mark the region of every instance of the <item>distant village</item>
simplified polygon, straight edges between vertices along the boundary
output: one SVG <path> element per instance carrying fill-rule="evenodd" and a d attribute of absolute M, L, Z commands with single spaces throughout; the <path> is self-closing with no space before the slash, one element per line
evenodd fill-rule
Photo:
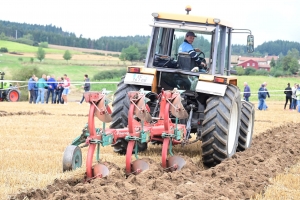
<path fill-rule="evenodd" d="M 255 69 L 258 70 L 263 70 L 270 71 L 271 67 L 270 64 L 272 60 L 273 59 L 276 63 L 279 58 L 279 56 L 274 56 L 256 57 L 246 57 L 242 56 L 232 55 L 231 58 L 231 65 L 233 66 L 242 67 L 243 69 L 250 68 L 250 67 Z M 300 63 L 300 59 L 299 61 L 299 65 Z"/>

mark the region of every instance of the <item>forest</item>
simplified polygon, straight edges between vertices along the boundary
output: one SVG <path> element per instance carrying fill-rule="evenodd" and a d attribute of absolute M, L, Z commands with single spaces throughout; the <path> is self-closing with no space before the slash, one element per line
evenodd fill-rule
<path fill-rule="evenodd" d="M 102 50 L 122 52 L 121 51 L 125 48 L 132 46 L 136 47 L 139 51 L 141 60 L 146 54 L 147 48 L 150 36 L 143 36 L 139 35 L 133 36 L 104 36 L 97 39 L 84 38 L 82 35 L 76 36 L 75 33 L 62 31 L 63 29 L 54 25 L 44 25 L 21 23 L 0 20 L 0 40 L 9 40 L 32 45 L 37 45 L 41 42 L 47 42 L 50 44 L 75 47 L 88 48 Z M 247 47 L 243 45 L 232 44 L 232 55 L 251 56 L 277 55 L 281 54 L 285 56 L 289 50 L 294 49 L 300 50 L 300 43 L 296 42 L 281 40 L 277 40 L 275 41 L 269 41 L 259 45 L 255 49 L 254 53 L 250 54 L 247 53 Z M 195 39 L 195 47 L 198 43 L 205 53 L 208 53 L 210 49 L 210 42 L 203 38 L 201 38 L 198 42 Z"/>

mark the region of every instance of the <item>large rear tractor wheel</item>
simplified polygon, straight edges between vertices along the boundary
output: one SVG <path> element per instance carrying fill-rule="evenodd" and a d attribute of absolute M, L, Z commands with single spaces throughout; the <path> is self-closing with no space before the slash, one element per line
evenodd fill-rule
<path fill-rule="evenodd" d="M 19 91 L 14 89 L 11 89 L 7 91 L 6 96 L 6 100 L 9 102 L 15 102 L 19 101 L 20 95 Z"/>
<path fill-rule="evenodd" d="M 253 104 L 249 102 L 245 101 L 242 102 L 241 115 L 241 120 L 240 135 L 239 135 L 237 151 L 243 151 L 247 149 L 251 146 L 253 132 L 255 113 L 255 108 Z"/>
<path fill-rule="evenodd" d="M 63 172 L 67 171 L 71 171 L 77 169 L 75 168 L 80 168 L 82 164 L 82 155 L 81 148 L 78 146 L 72 145 L 68 145 L 70 146 L 67 146 L 64 152 L 63 159 Z"/>
<path fill-rule="evenodd" d="M 207 106 L 204 112 L 203 131 L 201 135 L 202 137 L 202 155 L 204 164 L 208 166 L 214 166 L 220 163 L 225 159 L 230 157 L 235 154 L 238 143 L 239 132 L 240 130 L 240 126 L 241 106 L 240 93 L 237 87 L 232 85 L 229 85 L 226 90 L 224 97 L 216 96 L 211 97 L 207 101 Z"/>
<path fill-rule="evenodd" d="M 112 115 L 112 122 L 110 126 L 110 128 L 114 128 L 114 129 L 127 127 L 128 123 L 128 112 L 130 104 L 130 101 L 128 97 L 128 92 L 131 91 L 139 91 L 142 86 L 130 85 L 124 83 L 124 78 L 122 78 L 120 83 L 118 84 L 118 88 L 115 94 L 114 95 L 114 100 L 112 104 L 113 110 L 111 117 Z M 114 152 L 118 153 L 125 156 L 126 152 L 128 143 L 125 139 L 118 139 L 116 143 L 113 145 L 114 149 Z M 147 148 L 147 143 L 138 143 L 138 151 L 145 151 Z"/>

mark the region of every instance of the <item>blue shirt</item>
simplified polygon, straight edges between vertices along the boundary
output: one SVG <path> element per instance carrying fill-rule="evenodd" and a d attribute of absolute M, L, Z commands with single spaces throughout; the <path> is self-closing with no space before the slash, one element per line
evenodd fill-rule
<path fill-rule="evenodd" d="M 180 53 L 181 52 L 185 52 L 189 54 L 192 59 L 194 59 L 198 66 L 199 65 L 200 65 L 202 60 L 195 51 L 192 45 L 190 43 L 189 44 L 187 40 L 183 40 L 185 41 L 179 46 L 178 52 Z"/>
<path fill-rule="evenodd" d="M 28 82 L 28 89 L 29 91 L 34 89 L 35 85 L 35 82 L 33 78 L 31 77 Z"/>
<path fill-rule="evenodd" d="M 49 85 L 53 86 L 50 88 L 50 87 L 47 89 L 52 90 L 56 89 L 57 85 L 57 83 L 55 79 L 53 78 L 49 78 L 51 79 L 47 80 L 48 85 L 51 86 Z"/>

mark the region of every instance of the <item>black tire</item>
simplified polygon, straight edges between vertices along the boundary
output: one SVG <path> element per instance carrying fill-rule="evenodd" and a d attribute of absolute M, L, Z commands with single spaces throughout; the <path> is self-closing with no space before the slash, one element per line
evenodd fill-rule
<path fill-rule="evenodd" d="M 240 133 L 238 143 L 237 151 L 243 151 L 247 149 L 251 146 L 253 132 L 255 113 L 255 108 L 253 104 L 249 102 L 245 101 L 242 101 L 241 116 L 241 120 Z"/>
<path fill-rule="evenodd" d="M 201 135 L 202 141 L 202 156 L 204 164 L 211 167 L 217 165 L 225 159 L 230 157 L 235 154 L 238 142 L 240 127 L 241 105 L 241 101 L 239 89 L 235 86 L 229 85 L 226 90 L 224 97 L 218 96 L 214 96 L 209 98 L 206 103 L 207 105 L 204 113 L 203 130 Z"/>
<path fill-rule="evenodd" d="M 77 169 L 75 168 L 80 168 L 82 165 L 82 155 L 81 148 L 78 146 L 72 145 L 68 145 L 70 146 L 67 146 L 64 152 L 63 159 L 63 172 L 67 171 L 71 171 Z"/>
<path fill-rule="evenodd" d="M 124 128 L 127 127 L 128 123 L 128 112 L 130 104 L 130 102 L 128 96 L 127 96 L 129 91 L 139 91 L 141 87 L 142 86 L 131 85 L 125 84 L 124 81 L 124 77 L 123 77 L 117 87 L 117 91 L 114 95 L 114 100 L 112 104 L 113 110 L 111 117 L 112 117 L 112 124 L 111 122 L 110 128 L 116 129 L 120 128 Z M 124 139 L 118 139 L 116 143 L 116 144 L 113 145 L 114 149 L 114 153 L 115 152 L 122 155 L 126 154 L 126 151 L 128 142 Z M 147 148 L 147 143 L 138 143 L 138 151 L 145 151 Z"/>
<path fill-rule="evenodd" d="M 20 92 L 18 90 L 14 89 L 9 89 L 8 91 L 7 89 L 6 96 L 6 100 L 9 102 L 15 102 L 19 101 L 20 97 Z"/>

